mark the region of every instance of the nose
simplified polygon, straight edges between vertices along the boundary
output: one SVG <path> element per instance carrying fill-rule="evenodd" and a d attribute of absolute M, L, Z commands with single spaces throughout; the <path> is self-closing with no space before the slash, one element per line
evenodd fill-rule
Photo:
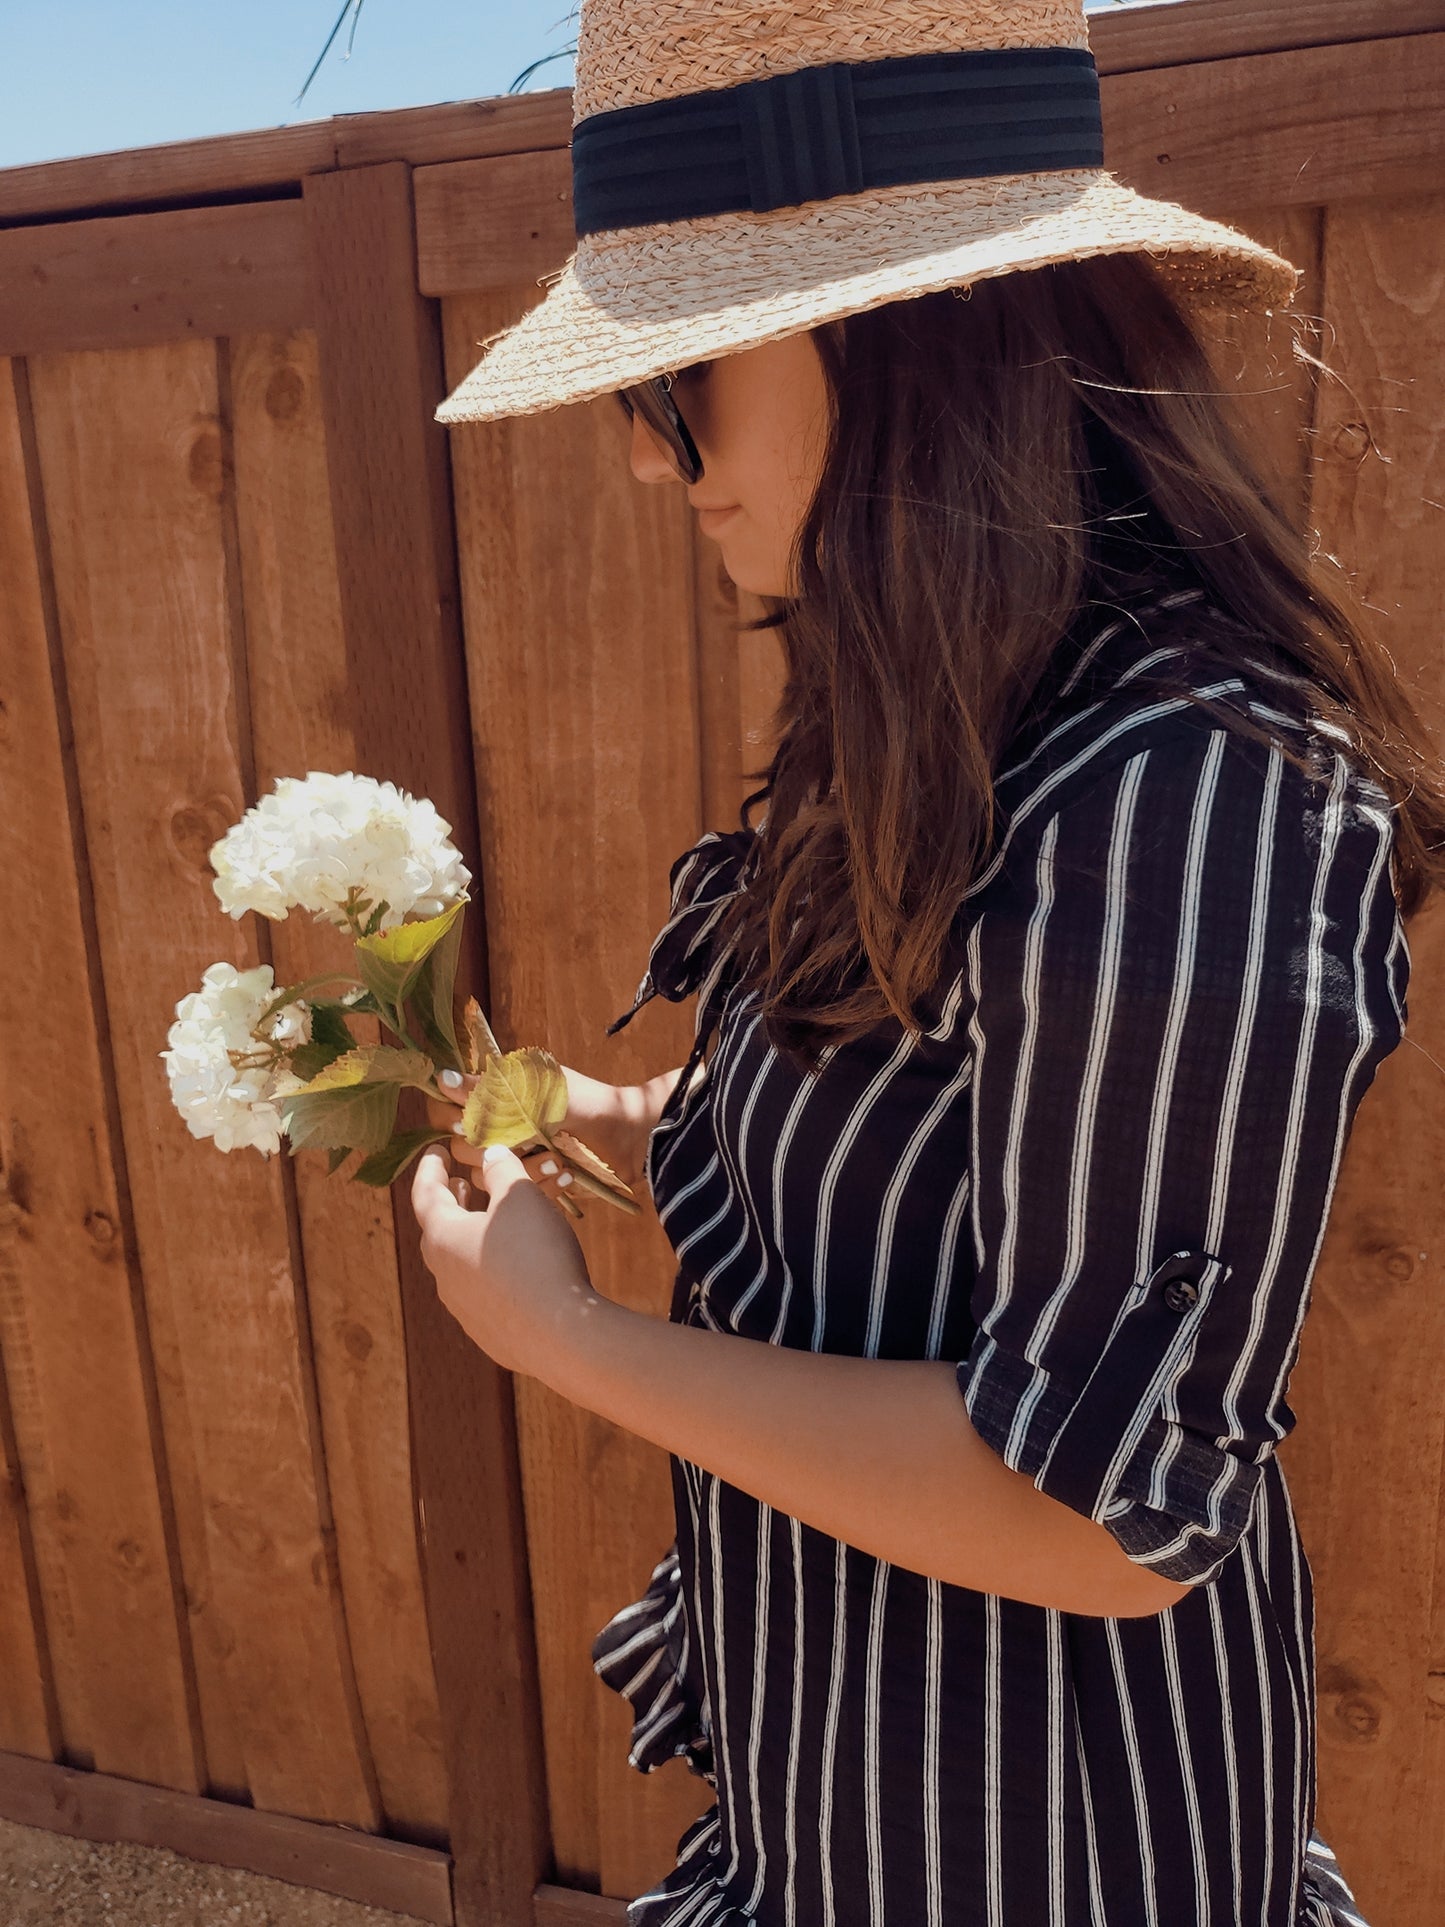
<path fill-rule="evenodd" d="M 639 481 L 650 483 L 671 481 L 681 483 L 683 479 L 669 452 L 650 428 L 641 413 L 634 413 L 631 424 L 631 435 L 629 449 L 629 461 L 632 472 Z"/>

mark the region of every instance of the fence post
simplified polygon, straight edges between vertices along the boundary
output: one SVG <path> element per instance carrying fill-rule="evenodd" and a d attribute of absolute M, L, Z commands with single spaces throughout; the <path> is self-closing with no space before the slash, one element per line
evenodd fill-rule
<path fill-rule="evenodd" d="M 479 859 L 446 432 L 432 417 L 446 387 L 436 304 L 418 293 L 410 166 L 395 161 L 304 177 L 334 529 L 358 751 L 365 771 L 431 797 L 449 823 L 474 877 L 464 972 L 481 997 L 487 997 Z M 392 1194 L 405 1324 L 419 1534 L 448 1780 L 457 1927 L 517 1927 L 531 1919 L 534 1890 L 550 1869 L 539 1694 L 511 1378 L 460 1332 L 424 1267 L 404 1176 Z"/>

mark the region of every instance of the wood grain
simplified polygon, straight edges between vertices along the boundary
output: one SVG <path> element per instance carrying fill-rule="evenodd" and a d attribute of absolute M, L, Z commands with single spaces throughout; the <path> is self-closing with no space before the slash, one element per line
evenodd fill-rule
<path fill-rule="evenodd" d="M 413 1487 L 404 1321 L 390 1196 L 327 1174 L 317 1154 L 303 1154 L 294 1166 L 330 1499 L 349 1641 L 387 1825 L 410 1839 L 447 1840 L 448 1799 L 437 1689 L 431 1659 Z M 230 344 L 235 493 L 256 790 L 266 792 L 280 776 L 358 769 L 356 718 L 366 689 L 349 675 L 330 503 L 317 338 L 309 331 L 241 337 Z M 345 935 L 296 912 L 268 929 L 278 980 L 295 983 L 352 962 Z M 379 1027 L 356 1022 L 375 1041 Z"/>
<path fill-rule="evenodd" d="M 417 284 L 423 294 L 438 295 L 459 290 L 508 289 L 555 271 L 575 246 L 570 155 L 566 148 L 553 151 L 441 163 L 417 168 L 413 176 L 418 231 Z"/>
<path fill-rule="evenodd" d="M 95 1841 L 121 1841 L 171 1851 L 213 1865 L 239 1868 L 444 1927 L 453 1927 L 449 1857 L 440 1851 L 194 1795 L 0 1752 L 0 1815 L 17 1823 Z"/>
<path fill-rule="evenodd" d="M 110 349 L 253 330 L 299 326 L 311 319 L 311 301 L 303 209 L 292 199 L 0 229 L 0 354 Z"/>
<path fill-rule="evenodd" d="M 30 1546 L 6 1563 L 5 1746 L 200 1790 L 203 1767 L 156 1395 L 105 1028 L 82 824 L 67 743 L 72 732 L 59 662 L 43 507 L 31 500 L 38 485 L 24 368 L 0 372 L 0 580 L 5 584 L 4 650 L 0 651 L 0 853 L 12 907 L 0 950 L 0 1314 L 23 1543 L 33 1534 L 35 1612 L 28 1635 L 22 1610 Z"/>
<path fill-rule="evenodd" d="M 1090 40 L 1101 74 L 1178 66 L 1239 56 L 1445 30 L 1445 0 L 1271 0 L 1265 5 L 1243 4 L 1241 0 L 1189 0 L 1188 6 L 1169 0 L 1164 4 L 1097 8 L 1089 17 Z"/>
<path fill-rule="evenodd" d="M 436 311 L 417 294 L 409 169 L 391 163 L 310 178 L 306 190 L 318 303 L 319 372 L 349 700 L 348 716 L 361 768 L 434 800 L 472 872 L 474 905 L 491 897 L 477 839 L 446 433 L 432 416 L 446 389 Z M 430 1636 L 442 1726 L 459 1927 L 520 1918 L 546 1868 L 547 1843 L 540 1712 L 511 1381 L 445 1311 L 423 1260 L 405 1178 L 392 1192 Z M 467 912 L 462 979 L 490 1002 L 483 912 Z"/>
<path fill-rule="evenodd" d="M 1440 1566 L 1445 1426 L 1438 1362 L 1445 1348 L 1445 1216 L 1438 1179 L 1445 1146 L 1445 922 L 1437 902 L 1410 927 L 1409 1032 L 1362 1106 L 1341 1178 L 1291 1396 L 1300 1417 L 1286 1463 L 1317 1583 L 1320 1823 L 1369 1918 L 1427 1927 L 1445 1906 L 1445 1801 L 1439 1685 L 1443 1674 Z M 1436 615 L 1445 594 L 1445 462 L 1438 397 L 1445 378 L 1445 264 L 1438 249 L 1439 203 L 1434 197 L 1328 211 L 1323 242 L 1327 358 L 1336 374 L 1319 385 L 1313 508 L 1323 543 L 1353 576 L 1369 630 L 1389 651 L 1438 734 L 1445 717 L 1445 667 Z"/>
<path fill-rule="evenodd" d="M 260 1807 L 375 1829 L 381 1817 L 326 1540 L 323 1454 L 302 1349 L 303 1291 L 278 1164 L 196 1143 L 172 1107 L 158 1054 L 178 1001 L 219 953 L 246 967 L 256 961 L 254 937 L 220 917 L 206 859 L 212 840 L 240 813 L 242 787 L 223 505 L 227 487 L 213 344 L 35 358 L 31 380 L 110 1034 L 193 1632 L 209 1782 Z"/>
<path fill-rule="evenodd" d="M 1212 217 L 1229 208 L 1310 205 L 1445 186 L 1445 34 L 1421 34 L 1342 47 L 1328 46 L 1114 76 L 1104 84 L 1106 163 L 1140 193 L 1177 202 Z"/>
<path fill-rule="evenodd" d="M 62 1741 L 53 1670 L 44 1622 L 44 1608 L 17 1433 L 2 1349 L 0 1345 L 0 1663 L 0 1738 L 10 1747 L 42 1759 L 60 1752 Z M 12 1207 L 7 1186 L 0 1194 L 0 1209 L 9 1217 Z M 0 1272 L 0 1287 L 10 1294 L 10 1279 Z"/>
<path fill-rule="evenodd" d="M 550 1884 L 539 1885 L 534 1898 L 533 1927 L 626 1927 L 626 1907 L 621 1900 Z"/>

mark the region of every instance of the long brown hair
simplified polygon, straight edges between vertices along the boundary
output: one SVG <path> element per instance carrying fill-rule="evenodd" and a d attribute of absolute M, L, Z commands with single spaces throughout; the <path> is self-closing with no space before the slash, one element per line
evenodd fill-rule
<path fill-rule="evenodd" d="M 960 895 L 990 855 L 997 760 L 1053 658 L 1088 610 L 1138 570 L 1205 588 L 1212 603 L 1313 686 L 1316 712 L 1344 727 L 1398 809 L 1395 888 L 1407 914 L 1445 877 L 1445 785 L 1422 726 L 1387 657 L 1357 626 L 1344 598 L 1311 569 L 1306 542 L 1246 453 L 1199 335 L 1147 256 L 1124 254 L 1063 263 L 886 304 L 814 330 L 832 406 L 819 482 L 794 544 L 795 595 L 767 600 L 768 614 L 747 628 L 777 627 L 787 665 L 776 752 L 743 816 L 767 802 L 751 884 L 732 904 L 718 936 L 738 943 L 745 982 L 759 988 L 768 1037 L 803 1064 L 893 1015 L 907 1027 L 937 975 Z"/>

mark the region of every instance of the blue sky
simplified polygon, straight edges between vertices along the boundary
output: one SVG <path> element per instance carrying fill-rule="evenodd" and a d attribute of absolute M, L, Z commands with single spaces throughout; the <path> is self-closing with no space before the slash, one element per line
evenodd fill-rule
<path fill-rule="evenodd" d="M 375 110 L 502 94 L 528 64 L 575 43 L 577 0 L 363 0 L 359 15 L 349 14 L 303 100 L 296 100 L 343 7 L 337 0 L 0 0 L 0 168 Z M 527 82 L 527 91 L 573 84 L 571 57 L 552 60 Z"/>
<path fill-rule="evenodd" d="M 365 0 L 358 17 L 348 17 L 300 105 L 296 98 L 341 11 L 343 0 L 0 0 L 0 167 L 307 121 L 345 112 L 361 112 L 503 93 L 529 63 L 576 42 L 576 0 Z M 551 61 L 528 82 L 528 91 L 573 84 L 571 57 Z"/>

